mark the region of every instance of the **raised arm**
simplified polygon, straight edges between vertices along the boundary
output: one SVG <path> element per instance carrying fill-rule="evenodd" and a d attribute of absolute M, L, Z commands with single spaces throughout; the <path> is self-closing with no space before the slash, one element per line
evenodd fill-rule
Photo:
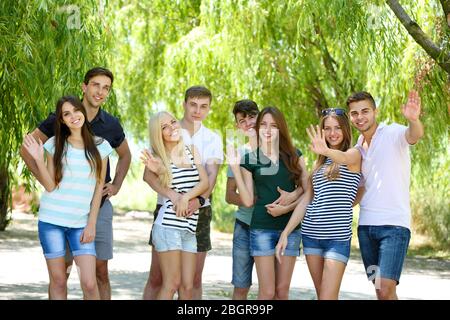
<path fill-rule="evenodd" d="M 253 177 L 251 172 L 244 168 L 240 166 L 241 161 L 241 157 L 238 151 L 231 145 L 227 145 L 226 148 L 227 160 L 235 178 L 236 185 L 243 205 L 245 207 L 252 207 L 254 204 L 254 196 Z"/>
<path fill-rule="evenodd" d="M 227 179 L 226 190 L 226 194 L 225 199 L 227 203 L 239 206 L 244 206 L 244 205 L 238 192 L 237 191 L 237 185 L 234 177 L 228 177 Z"/>
<path fill-rule="evenodd" d="M 178 199 L 181 195 L 172 189 L 171 188 L 162 186 L 158 176 L 164 172 L 165 168 L 162 163 L 160 159 L 152 155 L 150 151 L 145 150 L 142 152 L 141 159 L 145 166 L 144 174 L 143 179 L 155 192 L 169 199 L 174 203 L 178 201 Z"/>
<path fill-rule="evenodd" d="M 357 166 L 361 161 L 361 156 L 359 151 L 355 148 L 351 148 L 344 152 L 339 150 L 332 149 L 328 147 L 325 138 L 325 132 L 317 125 L 315 129 L 312 125 L 307 129 L 307 133 L 311 141 L 310 149 L 315 153 L 319 155 L 323 155 L 329 158 L 334 162 L 340 164 L 344 164 L 348 166 Z"/>
<path fill-rule="evenodd" d="M 53 157 L 47 153 L 47 165 L 45 164 L 43 143 L 40 139 L 36 140 L 32 134 L 29 134 L 24 137 L 23 145 L 22 146 L 26 152 L 28 157 L 30 157 L 36 166 L 35 170 L 36 172 L 35 176 L 40 178 L 38 180 L 45 189 L 46 191 L 50 192 L 54 190 L 56 186 L 54 176 L 54 172 Z"/>
<path fill-rule="evenodd" d="M 412 145 L 418 142 L 422 138 L 424 134 L 424 130 L 423 125 L 420 120 L 421 106 L 421 102 L 419 94 L 415 91 L 411 91 L 409 94 L 408 99 L 406 104 L 402 106 L 402 112 L 404 116 L 408 121 L 409 125 L 405 135 L 406 135 L 406 139 L 409 144 Z"/>
<path fill-rule="evenodd" d="M 44 185 L 44 181 L 43 181 L 37 164 L 35 160 L 26 149 L 24 144 L 23 143 L 20 149 L 20 155 L 27 167 L 31 172 L 36 179 L 42 184 L 40 185 Z M 48 138 L 42 131 L 37 128 L 31 133 L 31 136 L 37 141 L 41 140 L 40 141 L 44 144 L 48 139 Z M 24 141 L 25 143 L 25 138 Z"/>

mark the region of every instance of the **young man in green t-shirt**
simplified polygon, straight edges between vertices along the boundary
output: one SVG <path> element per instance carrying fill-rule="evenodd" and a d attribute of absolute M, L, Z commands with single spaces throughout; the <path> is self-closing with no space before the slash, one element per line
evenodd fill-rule
<path fill-rule="evenodd" d="M 249 228 L 253 211 L 253 207 L 248 208 L 244 206 L 237 190 L 237 185 L 230 167 L 227 172 L 226 199 L 227 203 L 237 205 L 238 209 L 235 213 L 236 218 L 234 227 L 232 257 L 233 264 L 232 279 L 232 283 L 234 287 L 232 300 L 246 300 L 252 281 L 252 272 L 254 263 L 254 259 L 250 254 L 250 230 Z M 249 138 L 249 142 L 242 146 L 239 151 L 242 156 L 246 153 L 256 149 L 257 145 L 255 127 L 257 116 L 259 112 L 257 104 L 251 100 L 244 99 L 236 102 L 233 109 L 237 129 L 245 136 Z"/>

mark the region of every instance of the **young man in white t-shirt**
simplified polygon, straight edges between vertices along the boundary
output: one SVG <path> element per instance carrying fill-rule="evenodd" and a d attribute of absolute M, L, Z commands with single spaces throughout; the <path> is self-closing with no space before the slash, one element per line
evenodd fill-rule
<path fill-rule="evenodd" d="M 360 151 L 362 156 L 362 169 L 365 191 L 360 203 L 360 213 L 358 227 L 358 236 L 361 253 L 368 278 L 374 281 L 376 290 L 377 298 L 381 300 L 392 299 L 397 299 L 396 291 L 410 239 L 410 203 L 409 196 L 410 174 L 410 160 L 409 147 L 418 142 L 424 133 L 423 126 L 419 118 L 421 110 L 420 98 L 417 92 L 411 91 L 407 102 L 402 108 L 402 112 L 409 124 L 408 127 L 394 123 L 389 125 L 377 123 L 376 116 L 378 112 L 373 97 L 367 92 L 360 92 L 352 94 L 347 100 L 347 104 L 351 121 L 357 130 L 361 133 L 356 146 Z"/>
<path fill-rule="evenodd" d="M 208 175 L 209 187 L 205 193 L 189 202 L 189 211 L 193 212 L 200 209 L 196 235 L 197 241 L 197 263 L 196 272 L 194 280 L 193 299 L 198 300 L 202 298 L 202 275 L 207 251 L 211 250 L 210 227 L 212 216 L 210 197 L 214 188 L 220 164 L 223 162 L 223 145 L 221 137 L 216 133 L 205 127 L 202 123 L 209 113 L 212 99 L 212 94 L 207 88 L 200 86 L 193 86 L 186 90 L 185 95 L 185 100 L 183 104 L 184 110 L 184 115 L 180 122 L 184 141 L 186 145 L 195 145 L 199 152 Z M 156 251 L 152 250 L 152 257 L 149 277 L 144 292 L 144 299 L 156 299 L 162 282 L 162 276 L 158 257 Z M 157 177 L 147 169 L 144 174 L 144 180 L 159 194 L 176 202 L 174 198 L 178 196 L 173 190 L 160 188 Z"/>

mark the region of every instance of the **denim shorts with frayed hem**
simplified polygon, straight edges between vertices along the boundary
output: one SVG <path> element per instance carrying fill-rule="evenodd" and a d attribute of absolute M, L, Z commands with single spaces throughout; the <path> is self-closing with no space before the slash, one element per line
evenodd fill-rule
<path fill-rule="evenodd" d="M 42 248 L 46 259 L 52 259 L 66 256 L 66 242 L 70 249 L 72 256 L 87 255 L 91 255 L 96 256 L 95 243 L 94 241 L 87 243 L 81 243 L 80 238 L 85 228 L 73 228 L 55 225 L 50 223 L 44 222 L 39 220 L 38 225 L 38 233 Z"/>
<path fill-rule="evenodd" d="M 282 230 L 253 229 L 250 229 L 250 241 L 251 255 L 255 257 L 256 256 L 268 256 L 275 255 L 275 248 L 277 244 L 281 234 Z M 301 229 L 293 230 L 288 237 L 288 242 L 287 246 L 284 251 L 284 256 L 300 256 Z"/>
<path fill-rule="evenodd" d="M 351 239 L 342 241 L 335 240 L 329 239 L 317 239 L 302 235 L 303 250 L 305 255 L 317 255 L 322 257 L 325 259 L 330 259 L 342 262 L 342 263 L 347 264 L 350 255 Z"/>
<path fill-rule="evenodd" d="M 158 224 L 154 224 L 152 234 L 152 242 L 154 247 L 157 252 L 164 252 L 168 251 L 177 250 L 193 253 L 197 253 L 197 246 L 196 235 L 190 231 L 167 227 Z"/>

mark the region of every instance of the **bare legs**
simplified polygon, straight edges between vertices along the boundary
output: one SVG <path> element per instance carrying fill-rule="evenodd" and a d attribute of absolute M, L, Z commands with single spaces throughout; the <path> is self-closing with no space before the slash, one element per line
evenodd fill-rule
<path fill-rule="evenodd" d="M 289 288 L 296 260 L 296 256 L 283 256 L 281 264 L 277 262 L 274 256 L 259 256 L 255 257 L 254 256 L 259 285 L 258 298 L 260 300 L 270 300 L 274 299 L 281 300 L 287 300 L 289 297 Z"/>
<path fill-rule="evenodd" d="M 306 255 L 307 264 L 315 287 L 317 296 L 319 300 L 337 300 L 339 296 L 339 291 L 346 265 L 342 262 L 330 259 L 325 259 L 321 256 L 317 255 Z"/>
<path fill-rule="evenodd" d="M 66 264 L 64 256 L 59 258 L 51 259 L 46 259 L 49 276 L 49 300 L 63 300 L 67 299 L 67 283 Z M 79 274 L 80 282 L 83 293 L 84 299 L 89 300 L 97 300 L 100 298 L 95 275 L 95 256 L 89 255 L 81 255 L 74 258 L 77 266 L 79 269 Z"/>

